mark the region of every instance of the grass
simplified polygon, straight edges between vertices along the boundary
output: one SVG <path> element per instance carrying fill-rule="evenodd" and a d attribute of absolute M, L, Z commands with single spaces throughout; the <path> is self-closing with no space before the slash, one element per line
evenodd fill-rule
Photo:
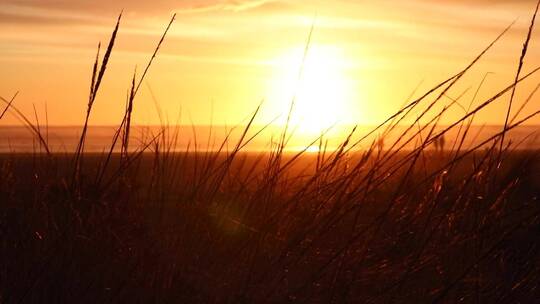
<path fill-rule="evenodd" d="M 48 146 L 48 136 L 16 107 L 15 99 L 1 99 L 6 106 L 1 116 L 8 112 L 19 118 L 35 135 L 41 149 L 29 154 L 4 154 L 0 156 L 0 301 L 7 303 L 56 302 L 94 303 L 99 302 L 293 302 L 518 303 L 532 303 L 540 299 L 540 205 L 538 201 L 540 190 L 538 151 L 516 151 L 516 144 L 504 139 L 506 133 L 536 117 L 540 112 L 522 113 L 525 104 L 533 100 L 538 86 L 509 119 L 516 86 L 539 71 L 538 67 L 521 76 L 534 23 L 534 17 L 521 55 L 515 81 L 488 99 L 476 103 L 476 93 L 467 108 L 461 105 L 464 94 L 452 99 L 449 92 L 511 27 L 506 29 L 462 70 L 407 104 L 365 135 L 358 137 L 356 127 L 336 149 L 327 149 L 325 133 L 297 153 L 286 150 L 292 132 L 285 126 L 277 144 L 258 154 L 243 149 L 269 126 L 256 127 L 253 123 L 259 112 L 257 108 L 235 142 L 228 136 L 212 150 L 202 151 L 195 142 L 183 152 L 178 152 L 179 127 L 165 125 L 136 148 L 130 148 L 131 115 L 136 95 L 174 20 L 173 16 L 139 80 L 134 73 L 124 115 L 106 153 L 84 153 L 89 118 L 113 50 L 121 19 L 120 15 L 100 65 L 99 50 L 94 64 L 87 111 L 77 149 L 73 154 L 54 153 Z M 511 94 L 507 118 L 499 133 L 465 148 L 476 114 Z M 438 124 L 449 108 L 462 107 L 466 113 L 445 127 Z M 456 144 L 440 152 L 431 148 L 452 133 Z M 313 145 L 319 145 L 318 153 L 305 153 Z M 414 122 L 404 128 L 397 128 L 412 117 Z M 356 149 L 367 142 L 368 149 Z"/>

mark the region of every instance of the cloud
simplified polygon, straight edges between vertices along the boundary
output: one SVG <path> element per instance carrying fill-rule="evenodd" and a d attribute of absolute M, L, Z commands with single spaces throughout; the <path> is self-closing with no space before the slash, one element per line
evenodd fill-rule
<path fill-rule="evenodd" d="M 178 8 L 178 12 L 197 12 L 204 11 L 219 10 L 240 11 L 255 8 L 263 5 L 269 1 L 267 0 L 230 0 L 228 1 L 206 1 L 209 3 L 201 4 L 199 3 L 195 5 L 184 5 Z"/>
<path fill-rule="evenodd" d="M 520 6 L 529 4 L 534 5 L 538 0 L 434 0 L 436 1 L 430 0 L 420 0 L 426 2 L 433 4 L 446 4 L 453 5 L 460 4 L 458 5 L 477 6 L 488 6 L 509 5 L 518 5 Z"/>
<path fill-rule="evenodd" d="M 167 18 L 170 14 L 175 13 L 185 16 L 195 17 L 202 14 L 212 14 L 222 12 L 238 12 L 255 10 L 274 9 L 282 2 L 275 0 L 190 0 L 186 1 L 170 0 L 154 0 L 150 1 L 144 0 L 95 0 L 91 1 L 83 0 L 2 0 L 0 4 L 0 25 L 5 24 L 27 26 L 42 25 L 64 25 L 68 24 L 79 25 L 84 24 L 89 25 L 108 24 L 115 19 L 120 11 L 124 11 L 125 15 L 141 21 L 146 18 Z"/>
<path fill-rule="evenodd" d="M 156 17 L 165 18 L 174 12 L 183 15 L 197 16 L 199 14 L 208 14 L 221 12 L 238 12 L 257 9 L 262 9 L 266 6 L 271 7 L 278 1 L 272 0 L 191 0 L 187 1 L 169 0 L 155 0 L 151 1 L 143 0 L 95 0 L 91 1 L 83 0 L 2 0 L 0 4 L 0 25 L 5 24 L 28 26 L 46 25 L 57 26 L 69 24 L 79 25 L 84 24 L 90 25 L 107 24 L 117 16 L 120 11 L 124 11 L 126 16 L 131 16 L 139 20 Z"/>
<path fill-rule="evenodd" d="M 107 0 L 95 0 L 91 1 L 77 0 L 49 0 L 45 1 L 39 0 L 6 0 L 2 3 L 14 6 L 67 10 L 72 11 L 80 11 L 82 10 L 90 12 L 117 11 L 121 9 L 134 12 L 143 13 L 147 13 L 163 11 L 170 11 L 176 9 L 180 11 L 221 9 L 226 10 L 235 10 L 235 11 L 253 8 L 262 5 L 269 0 L 191 0 L 187 1 L 167 0 L 155 0 L 151 1 L 143 0 L 117 0 L 113 1 Z"/>
<path fill-rule="evenodd" d="M 507 4 L 526 3 L 535 3 L 538 1 L 536 0 L 440 0 L 436 1 L 430 1 L 433 2 L 438 2 L 455 3 L 459 3 L 478 4 L 499 4 L 503 3 Z"/>

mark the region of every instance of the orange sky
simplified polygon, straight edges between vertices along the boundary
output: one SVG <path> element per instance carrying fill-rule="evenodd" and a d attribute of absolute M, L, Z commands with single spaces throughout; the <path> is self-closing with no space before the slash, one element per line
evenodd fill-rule
<path fill-rule="evenodd" d="M 33 117 L 33 104 L 42 120 L 47 104 L 49 125 L 76 125 L 82 123 L 86 105 L 92 65 L 98 41 L 107 42 L 118 13 L 123 7 L 124 15 L 115 49 L 91 118 L 91 124 L 100 125 L 117 124 L 121 120 L 126 94 L 134 68 L 144 66 L 172 13 L 179 13 L 135 104 L 134 119 L 138 124 L 158 124 L 159 120 L 149 92 L 151 88 L 164 113 L 174 122 L 181 107 L 183 123 L 208 124 L 212 119 L 215 124 L 232 124 L 240 122 L 264 99 L 260 123 L 266 122 L 287 111 L 302 57 L 302 50 L 315 15 L 315 28 L 310 51 L 313 57 L 306 66 L 304 78 L 309 78 L 304 99 L 319 98 L 316 104 L 300 102 L 298 114 L 312 124 L 318 121 L 318 115 L 333 115 L 343 124 L 375 124 L 397 109 L 418 84 L 424 91 L 462 68 L 511 22 L 519 18 L 513 29 L 449 95 L 456 96 L 469 87 L 467 104 L 485 72 L 493 72 L 479 97 L 491 96 L 512 81 L 535 1 L 441 0 L 364 1 L 342 0 L 325 1 L 289 0 L 200 0 L 109 1 L 55 0 L 3 0 L 0 5 L 0 95 L 7 99 L 20 90 L 15 105 L 25 113 Z M 507 96 L 478 117 L 477 123 L 500 124 L 505 116 Z M 540 28 L 534 34 L 524 70 L 528 71 L 540 64 Z M 539 75 L 519 87 L 517 100 L 522 100 L 540 81 Z M 0 124 L 16 124 L 17 120 L 9 114 Z M 538 97 L 526 110 L 538 110 Z M 444 119 L 449 120 L 461 114 L 457 109 Z"/>

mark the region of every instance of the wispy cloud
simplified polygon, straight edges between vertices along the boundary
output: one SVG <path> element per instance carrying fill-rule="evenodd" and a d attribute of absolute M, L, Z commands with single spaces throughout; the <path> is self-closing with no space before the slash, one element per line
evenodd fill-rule
<path fill-rule="evenodd" d="M 155 0 L 151 1 L 141 0 L 114 0 L 116 1 L 102 0 L 85 1 L 77 0 L 50 0 L 46 1 L 36 0 L 4 0 L 0 5 L 0 10 L 4 12 L 8 12 L 13 15 L 23 15 L 34 14 L 40 12 L 57 12 L 61 11 L 69 13 L 63 16 L 67 19 L 72 19 L 82 12 L 89 15 L 93 15 L 98 12 L 101 13 L 105 12 L 115 14 L 122 10 L 140 15 L 149 14 L 167 11 L 190 12 L 196 13 L 205 11 L 218 10 L 241 11 L 258 7 L 270 1 L 268 0 L 195 0 L 186 1 L 164 0 Z M 54 18 L 58 14 L 54 14 L 50 17 Z"/>
<path fill-rule="evenodd" d="M 271 2 L 267 0 L 231 0 L 227 1 L 208 1 L 208 3 L 199 3 L 192 5 L 183 5 L 177 8 L 177 13 L 194 13 L 201 12 L 218 10 L 235 11 L 241 11 L 256 8 L 269 2 Z"/>
<path fill-rule="evenodd" d="M 453 4 L 460 3 L 458 4 L 479 5 L 489 5 L 510 4 L 514 5 L 519 4 L 530 4 L 538 2 L 535 0 L 436 0 L 438 1 L 422 0 L 424 1 L 428 1 L 434 3 L 448 3 Z"/>

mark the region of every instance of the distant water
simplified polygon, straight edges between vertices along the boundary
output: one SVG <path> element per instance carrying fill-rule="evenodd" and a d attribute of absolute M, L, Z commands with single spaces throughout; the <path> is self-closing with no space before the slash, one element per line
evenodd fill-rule
<path fill-rule="evenodd" d="M 170 128 L 164 131 L 158 127 L 147 127 L 137 126 L 132 129 L 130 139 L 130 150 L 135 150 L 143 146 L 147 146 L 152 149 L 156 145 L 150 140 L 156 135 L 164 133 L 171 143 L 176 138 L 175 151 L 203 151 L 209 147 L 215 149 L 222 143 L 231 128 L 221 127 L 198 126 L 194 128 L 190 126 L 182 126 L 177 129 Z M 24 153 L 43 150 L 36 136 L 27 128 L 19 126 L 0 126 L 0 153 L 12 152 L 17 153 Z M 52 152 L 73 152 L 76 148 L 82 127 L 61 126 L 63 127 L 42 127 L 40 131 Z M 85 148 L 85 152 L 98 152 L 107 151 L 111 146 L 116 127 L 109 126 L 89 127 Z M 516 149 L 540 149 L 540 126 L 522 126 L 510 131 L 506 137 L 514 145 L 519 144 Z M 473 126 L 463 146 L 467 147 L 474 145 L 501 131 L 502 126 Z M 268 149 L 272 137 L 268 133 L 280 131 L 276 128 L 256 137 L 250 144 L 245 147 L 246 150 L 261 150 Z M 296 141 L 288 147 L 296 150 L 307 145 L 313 141 L 313 137 L 306 137 Z M 229 137 L 229 149 L 233 148 L 240 137 L 242 129 L 233 130 Z M 445 147 L 448 149 L 452 147 L 458 130 L 454 130 L 445 136 Z M 386 148 L 400 134 L 404 131 L 404 127 L 399 127 L 392 136 L 386 136 L 385 141 Z M 328 136 L 337 144 L 343 139 L 338 136 Z M 358 136 L 363 135 L 373 127 L 365 127 L 361 128 L 365 133 L 359 132 Z M 365 142 L 362 147 L 368 147 L 372 138 Z M 427 135 L 427 130 L 422 136 Z"/>

